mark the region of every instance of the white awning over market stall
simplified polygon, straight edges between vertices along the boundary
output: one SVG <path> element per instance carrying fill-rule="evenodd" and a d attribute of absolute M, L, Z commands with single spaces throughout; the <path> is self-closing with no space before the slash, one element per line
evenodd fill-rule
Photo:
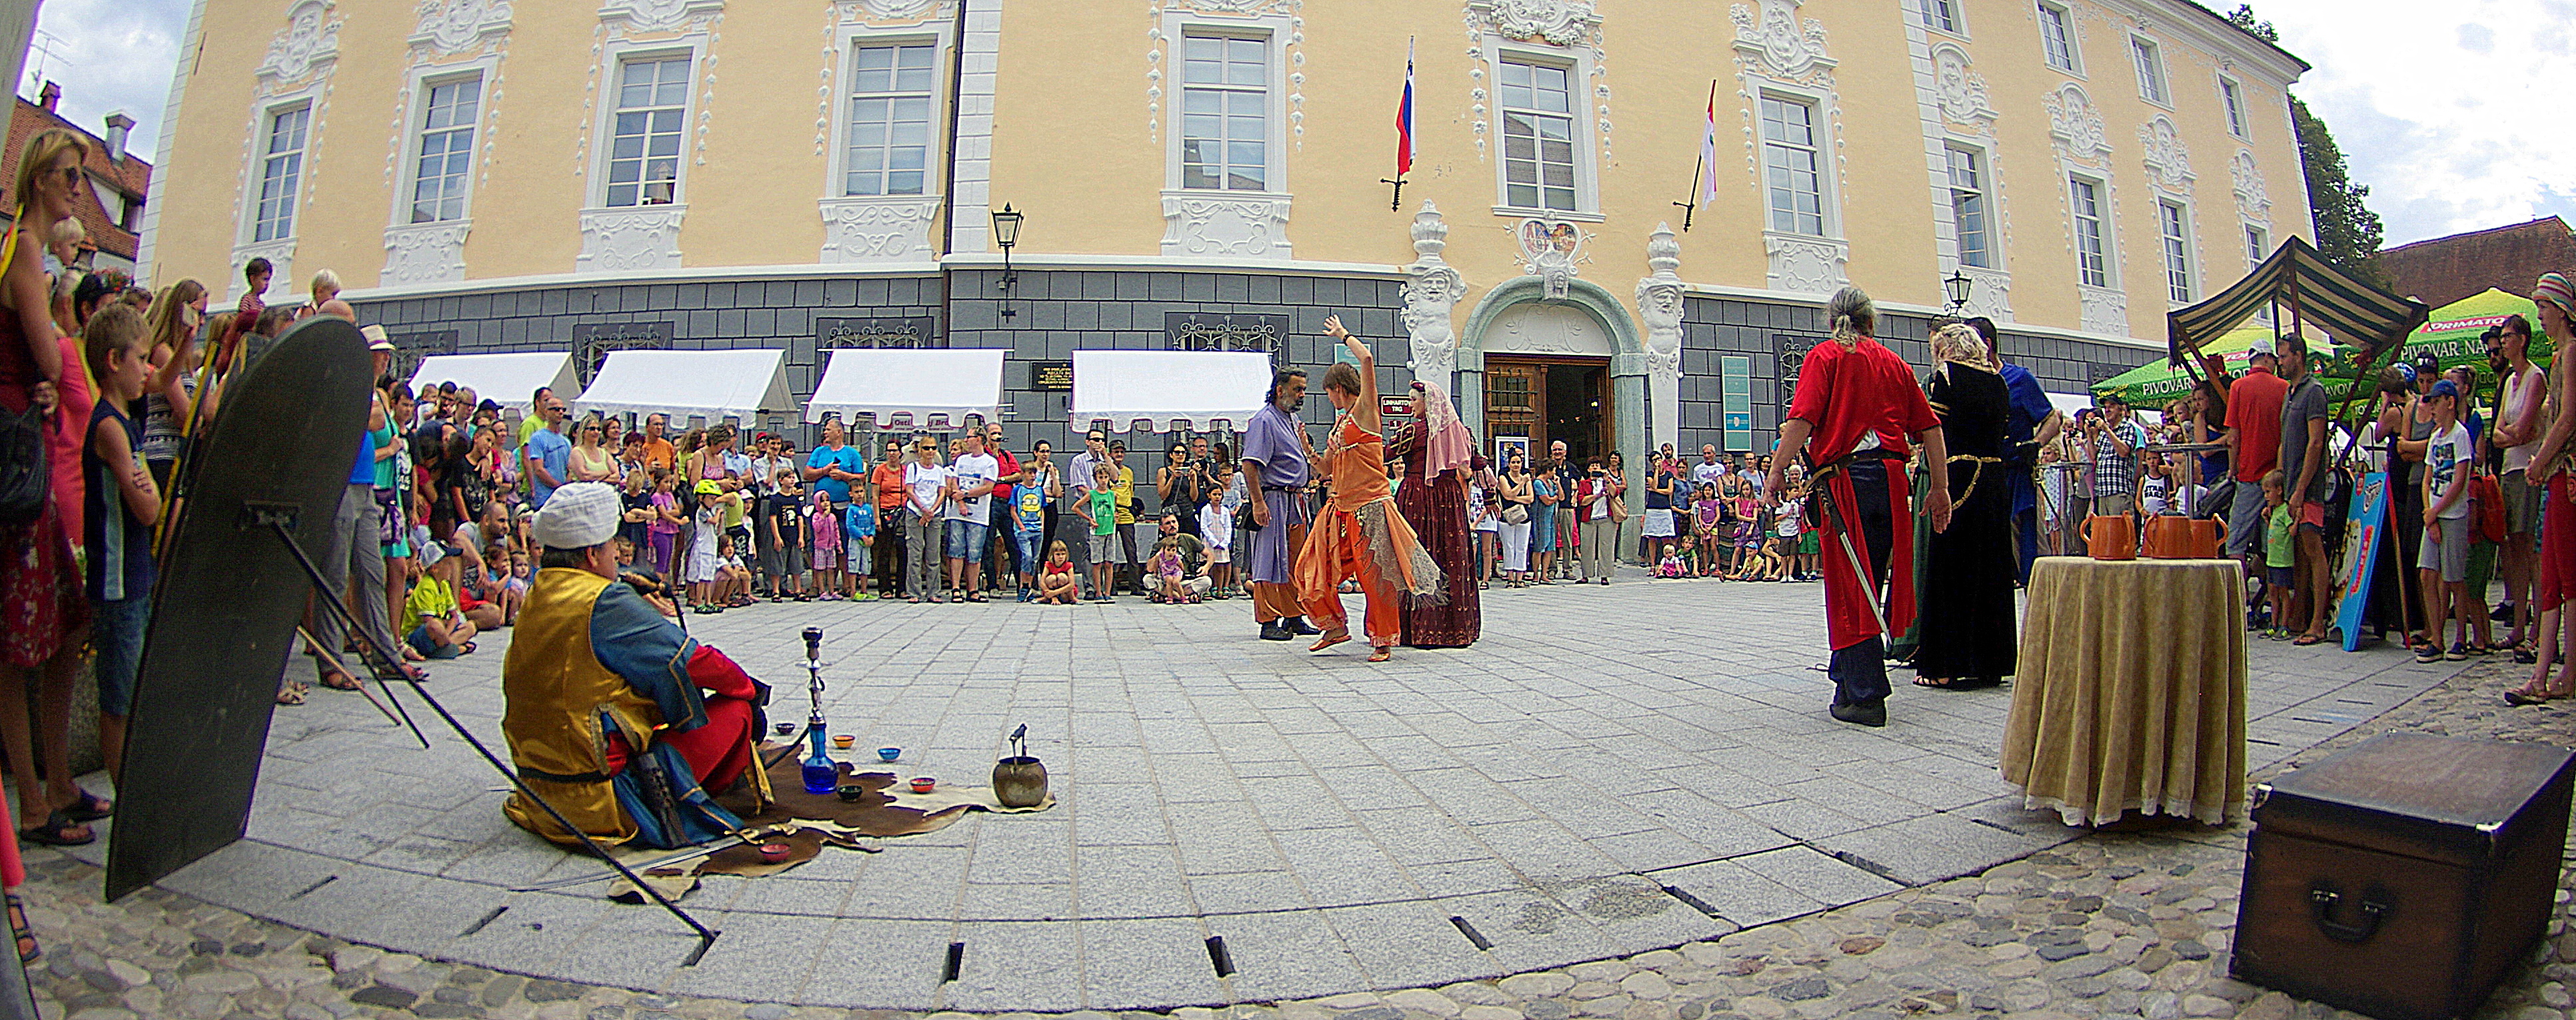
<path fill-rule="evenodd" d="M 1077 428 L 1101 421 L 1120 431 L 1141 426 L 1156 433 L 1175 429 L 1245 428 L 1262 401 L 1273 375 L 1270 355 L 1251 352 L 1147 351 L 1094 350 L 1072 352 L 1073 383 L 1068 420 Z"/>
<path fill-rule="evenodd" d="M 702 416 L 712 421 L 729 417 L 749 420 L 761 411 L 785 411 L 793 409 L 784 371 L 785 351 L 774 349 L 737 349 L 733 350 L 630 350 L 610 353 L 588 389 L 573 404 L 579 410 L 615 414 L 667 413 L 677 418 Z"/>
<path fill-rule="evenodd" d="M 834 350 L 803 416 L 809 424 L 836 413 L 847 426 L 958 429 L 971 414 L 987 422 L 999 421 L 1004 351 L 999 349 L 852 349 Z"/>
<path fill-rule="evenodd" d="M 526 413 L 535 389 L 549 386 L 560 396 L 577 391 L 580 387 L 570 351 L 430 355 L 422 360 L 411 377 L 416 388 L 424 388 L 448 382 L 474 390 L 479 400 L 489 400 L 504 408 Z"/>
<path fill-rule="evenodd" d="M 2047 392 L 2047 396 L 2053 407 L 2066 416 L 2070 425 L 2077 412 L 2094 407 L 2094 399 L 2088 395 Z"/>

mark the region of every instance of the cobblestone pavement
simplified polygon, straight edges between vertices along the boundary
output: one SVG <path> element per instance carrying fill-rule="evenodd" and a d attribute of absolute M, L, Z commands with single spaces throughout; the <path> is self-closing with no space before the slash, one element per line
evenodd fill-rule
<path fill-rule="evenodd" d="M 1398 991 L 1364 991 L 1314 998 L 1261 994 L 1251 982 L 1212 978 L 1217 994 L 1198 1001 L 1275 1003 L 1229 1008 L 1244 1020 L 1557 1020 L 1584 1015 L 1640 1020 L 1775 1020 L 1857 1014 L 1891 1017 L 1946 1013 L 2084 1016 L 2322 1018 L 2333 1012 L 2223 978 L 2245 835 L 2241 827 L 2095 834 L 1961 876 L 1902 888 L 1892 882 L 1846 906 L 1781 907 L 1738 931 L 1730 917 L 1712 937 L 1560 967 L 1486 966 L 1487 978 Z M 901 1017 L 908 1014 L 785 1006 L 757 1000 L 804 997 L 811 974 L 772 975 L 770 988 L 699 999 L 686 976 L 650 986 L 655 994 L 537 979 L 347 943 L 158 888 L 102 906 L 93 864 L 54 851 L 32 854 L 34 919 L 50 950 L 35 976 L 48 1018 L 413 1015 L 663 1020 L 670 1017 Z M 2484 661 L 2354 730 L 2283 758 L 2255 749 L 2259 778 L 2384 728 L 2569 742 L 2566 709 L 2507 710 L 2495 698 L 2514 666 Z M 2561 916 L 2540 964 L 2517 971 L 2488 1014 L 2522 1020 L 2560 1017 L 2576 945 Z M 1116 993 L 1122 972 L 1121 947 L 1083 941 L 1083 968 L 1015 954 L 1010 944 L 984 947 L 990 965 Z M 820 967 L 935 970 L 935 961 L 888 957 L 889 923 L 840 921 Z M 1446 942 L 1342 926 L 1315 933 L 1373 957 L 1451 954 L 1456 932 Z M 1600 885 L 1551 893 L 1596 920 L 1648 902 Z M 589 939 L 602 948 L 648 941 L 668 919 L 629 909 Z M 2354 665 L 2395 657 L 2293 662 L 2326 677 L 2308 690 L 2342 690 Z M 341 914 L 442 911 L 453 905 L 340 903 Z M 1486 930 L 1545 927 L 1551 918 L 1515 917 L 1475 925 Z M 1803 876 L 1736 861 L 1748 874 L 1799 884 Z M 733 967 L 756 968 L 762 936 L 756 929 Z M 521 942 L 533 946 L 545 937 L 527 921 L 512 921 Z M 1205 960 L 1201 946 L 1153 946 L 1154 951 Z M 2262 642 L 2256 653 L 2269 667 L 2288 649 Z M 2298 691 L 2273 691 L 2272 700 L 2298 705 Z M 1206 1010 L 1181 1009 L 1182 1020 L 1213 1020 Z M 1246 972 L 1280 960 L 1241 958 Z M 930 1004 L 959 1007 L 961 995 Z"/>

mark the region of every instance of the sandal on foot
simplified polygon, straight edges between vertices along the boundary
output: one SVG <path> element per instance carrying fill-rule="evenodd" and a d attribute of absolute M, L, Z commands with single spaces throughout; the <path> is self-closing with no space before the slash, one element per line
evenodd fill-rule
<path fill-rule="evenodd" d="M 2322 643 L 2324 639 L 2323 635 L 2309 634 L 2302 634 L 2292 640 L 2293 645 L 2302 647 L 2316 645 Z"/>
<path fill-rule="evenodd" d="M 349 691 L 360 690 L 361 684 L 347 673 L 335 670 L 331 672 L 323 674 L 319 681 L 324 687 L 336 690 Z"/>
<path fill-rule="evenodd" d="M 1309 647 L 1308 652 L 1320 652 L 1330 647 L 1350 640 L 1350 634 L 1345 630 L 1334 630 L 1323 634 Z"/>
<path fill-rule="evenodd" d="M 114 804 L 84 790 L 74 803 L 62 809 L 66 817 L 73 822 L 82 823 L 109 818 L 112 814 Z"/>
<path fill-rule="evenodd" d="M 1961 682 L 1955 678 L 1947 679 L 1938 679 L 1918 676 L 1913 682 L 1914 686 L 1943 690 L 1953 690 L 1962 688 Z"/>
<path fill-rule="evenodd" d="M 2510 706 L 2520 707 L 2544 704 L 2553 699 L 2548 696 L 2527 692 L 2521 688 L 2507 690 L 2503 695 L 2503 700 Z"/>
<path fill-rule="evenodd" d="M 275 703 L 280 706 L 299 706 L 305 704 L 309 687 L 299 682 L 291 682 L 280 687 L 276 695 Z"/>
<path fill-rule="evenodd" d="M 22 895 L 8 892 L 5 897 L 8 924 L 14 936 L 22 965 L 34 962 L 42 957 L 42 950 L 37 942 L 26 914 Z"/>
<path fill-rule="evenodd" d="M 51 812 L 42 825 L 32 828 L 20 829 L 17 834 L 19 841 L 58 847 L 82 846 L 95 842 L 96 834 L 85 826 L 71 821 L 61 809 Z M 76 828 L 82 833 L 76 837 L 66 834 Z"/>
<path fill-rule="evenodd" d="M 1372 654 L 1366 659 L 1370 662 L 1385 662 L 1391 660 L 1391 647 L 1377 647 L 1372 650 Z"/>

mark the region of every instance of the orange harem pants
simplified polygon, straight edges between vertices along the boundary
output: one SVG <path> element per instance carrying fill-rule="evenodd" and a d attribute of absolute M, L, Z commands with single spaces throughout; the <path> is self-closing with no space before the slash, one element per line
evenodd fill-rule
<path fill-rule="evenodd" d="M 1365 597 L 1364 631 L 1372 647 L 1393 647 L 1401 638 L 1401 593 L 1379 570 L 1367 552 L 1365 532 L 1354 513 L 1328 507 L 1321 512 L 1297 561 L 1298 590 L 1307 621 L 1327 634 L 1347 630 L 1348 620 L 1337 588 L 1342 580 L 1356 578 Z"/>

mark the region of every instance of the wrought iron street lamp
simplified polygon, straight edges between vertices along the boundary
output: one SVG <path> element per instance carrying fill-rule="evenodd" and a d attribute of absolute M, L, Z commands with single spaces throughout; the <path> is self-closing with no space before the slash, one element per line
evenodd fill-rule
<path fill-rule="evenodd" d="M 1975 281 L 1965 275 L 1962 271 L 1954 270 L 1954 274 L 1943 281 L 1948 302 L 1948 314 L 1956 315 L 1964 311 Z"/>
<path fill-rule="evenodd" d="M 1007 300 L 1016 282 L 1016 276 L 1011 264 L 1011 253 L 1017 242 L 1024 215 L 1016 211 L 1006 202 L 1004 209 L 991 213 L 995 242 L 1002 250 L 1005 262 L 1005 272 L 999 284 L 1005 298 L 1000 314 L 1005 319 L 1015 317 L 1016 311 L 1010 307 Z"/>

